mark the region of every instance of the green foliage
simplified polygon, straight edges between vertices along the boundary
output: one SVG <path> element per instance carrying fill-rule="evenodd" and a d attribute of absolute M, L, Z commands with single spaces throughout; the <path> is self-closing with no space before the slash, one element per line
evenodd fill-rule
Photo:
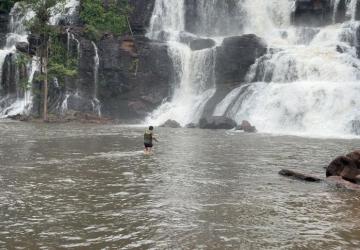
<path fill-rule="evenodd" d="M 107 6 L 104 6 L 101 0 L 82 0 L 82 7 L 80 17 L 86 25 L 87 34 L 93 37 L 98 38 L 99 31 L 108 31 L 113 33 L 117 35 L 121 35 L 128 31 L 128 24 L 127 20 L 130 10 L 128 4 L 128 0 L 109 0 Z"/>
<path fill-rule="evenodd" d="M 66 45 L 60 41 L 61 31 L 58 27 L 50 25 L 49 22 L 51 15 L 61 13 L 64 9 L 65 0 L 26 0 L 25 2 L 30 5 L 36 14 L 34 18 L 28 23 L 28 28 L 32 34 L 40 35 L 41 41 L 37 49 L 37 56 L 43 59 L 47 57 L 47 63 L 43 60 L 42 65 L 46 64 L 49 79 L 56 77 L 60 82 L 64 81 L 66 77 L 74 77 L 77 73 L 77 64 L 78 66 L 77 58 L 68 54 L 67 51 Z M 37 81 L 42 82 L 45 80 L 44 74 L 39 74 L 36 79 Z"/>
<path fill-rule="evenodd" d="M 85 28 L 84 32 L 86 37 L 90 40 L 95 41 L 99 41 L 101 37 L 101 32 L 96 28 L 92 25 L 88 25 L 88 23 L 85 27 Z"/>
<path fill-rule="evenodd" d="M 18 2 L 18 0 L 0 0 L 0 14 L 1 12 L 8 13 L 9 13 L 11 9 L 15 3 L 16 2 Z"/>
<path fill-rule="evenodd" d="M 58 35 L 52 33 L 49 52 L 48 73 L 50 77 L 55 77 L 62 81 L 67 77 L 73 77 L 77 75 L 77 67 L 78 63 L 77 58 L 69 54 L 66 47 L 61 42 Z"/>
<path fill-rule="evenodd" d="M 18 53 L 16 57 L 16 61 L 15 62 L 18 67 L 22 67 L 27 65 L 29 63 L 30 59 L 29 55 L 22 53 Z"/>

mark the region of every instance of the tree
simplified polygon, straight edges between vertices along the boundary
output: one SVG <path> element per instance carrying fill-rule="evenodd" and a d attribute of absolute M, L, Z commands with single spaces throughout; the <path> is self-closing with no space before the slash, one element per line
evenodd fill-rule
<path fill-rule="evenodd" d="M 17 0 L 1 0 L 0 3 L 0 13 L 3 12 L 7 13 L 10 12 L 11 9 L 15 2 L 19 1 Z"/>
<path fill-rule="evenodd" d="M 38 79 L 43 83 L 43 120 L 48 122 L 48 87 L 49 77 L 53 77 L 58 75 L 63 76 L 72 76 L 76 74 L 76 70 L 69 68 L 71 65 L 66 61 L 69 59 L 64 59 L 58 54 L 63 54 L 59 49 L 59 44 L 57 43 L 59 35 L 59 29 L 53 26 L 49 23 L 51 16 L 55 14 L 61 14 L 64 10 L 65 0 L 25 0 L 27 7 L 31 8 L 35 13 L 35 15 L 28 25 L 29 31 L 38 37 L 38 41 L 36 45 L 36 54 L 40 61 L 40 75 Z"/>
<path fill-rule="evenodd" d="M 101 31 L 109 31 L 117 35 L 121 35 L 128 31 L 129 31 L 128 16 L 131 11 L 127 0 L 109 0 L 105 2 L 101 0 L 82 0 L 81 5 L 81 11 L 80 16 L 81 20 L 85 23 L 87 32 L 91 38 L 91 39 L 96 40 L 100 35 Z"/>

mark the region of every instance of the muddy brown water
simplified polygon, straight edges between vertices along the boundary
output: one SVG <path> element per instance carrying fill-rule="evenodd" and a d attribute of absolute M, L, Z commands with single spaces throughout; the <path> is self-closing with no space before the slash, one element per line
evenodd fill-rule
<path fill-rule="evenodd" d="M 278 171 L 283 167 L 324 177 L 324 167 L 336 156 L 349 152 L 360 147 L 360 140 L 330 139 L 317 139 L 259 134 L 246 134 L 223 130 L 219 131 L 188 129 L 156 129 L 160 141 L 156 146 L 154 156 L 145 156 L 142 151 L 143 128 L 130 126 L 65 124 L 61 125 L 34 124 L 0 121 L 0 249 L 358 249 L 360 245 L 360 193 L 340 189 L 324 184 L 303 183 L 279 176 Z"/>

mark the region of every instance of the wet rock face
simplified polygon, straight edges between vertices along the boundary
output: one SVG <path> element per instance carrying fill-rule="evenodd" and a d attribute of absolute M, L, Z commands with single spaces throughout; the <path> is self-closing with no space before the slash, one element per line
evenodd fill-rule
<path fill-rule="evenodd" d="M 321 26 L 326 25 L 331 23 L 333 18 L 333 4 L 331 0 L 296 0 L 295 5 L 295 9 L 292 15 L 292 23 L 296 25 L 313 26 Z"/>
<path fill-rule="evenodd" d="M 120 119 L 139 119 L 143 118 L 161 104 L 164 99 L 170 97 L 171 93 L 171 84 L 173 75 L 173 69 L 172 62 L 168 54 L 166 44 L 162 43 L 153 42 L 142 36 L 139 36 L 132 40 L 121 38 L 108 37 L 103 39 L 99 44 L 100 63 L 99 76 L 98 97 L 102 105 L 103 114 L 112 117 Z"/>
<path fill-rule="evenodd" d="M 16 81 L 15 77 L 16 73 L 15 60 L 15 55 L 11 53 L 12 54 L 8 54 L 5 58 L 4 63 L 2 66 L 1 84 L 0 89 L 0 96 L 5 96 L 11 94 L 15 94 L 16 92 Z"/>
<path fill-rule="evenodd" d="M 339 176 L 348 181 L 355 183 L 360 183 L 360 151 L 355 151 L 345 156 L 341 156 L 332 161 L 326 170 L 326 177 L 335 176 Z"/>
<path fill-rule="evenodd" d="M 129 3 L 132 9 L 132 11 L 129 19 L 132 29 L 132 31 L 136 34 L 145 34 L 146 30 L 149 25 L 151 18 L 155 2 L 155 0 L 130 0 Z"/>
<path fill-rule="evenodd" d="M 225 39 L 224 40 L 221 46 L 217 48 L 216 59 L 216 67 L 215 71 L 216 77 L 217 86 L 227 84 L 235 85 L 243 83 L 246 75 L 249 70 L 251 65 L 255 63 L 256 59 L 264 55 L 267 51 L 267 47 L 264 41 L 260 38 L 252 34 L 247 35 L 230 37 Z"/>
<path fill-rule="evenodd" d="M 1 13 L 0 11 L 0 47 L 3 47 L 5 45 L 6 41 L 6 35 L 8 30 L 9 16 L 7 13 Z"/>
<path fill-rule="evenodd" d="M 214 41 L 211 39 L 197 39 L 190 42 L 190 48 L 194 51 L 206 49 L 211 48 L 215 46 L 215 41 Z"/>

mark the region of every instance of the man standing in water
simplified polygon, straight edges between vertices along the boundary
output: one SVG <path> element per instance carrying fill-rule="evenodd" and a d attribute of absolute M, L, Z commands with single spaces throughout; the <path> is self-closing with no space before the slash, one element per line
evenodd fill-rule
<path fill-rule="evenodd" d="M 146 154 L 150 154 L 152 151 L 153 144 L 153 140 L 157 142 L 159 141 L 154 137 L 153 132 L 153 126 L 151 126 L 145 131 L 144 136 L 145 155 Z"/>

